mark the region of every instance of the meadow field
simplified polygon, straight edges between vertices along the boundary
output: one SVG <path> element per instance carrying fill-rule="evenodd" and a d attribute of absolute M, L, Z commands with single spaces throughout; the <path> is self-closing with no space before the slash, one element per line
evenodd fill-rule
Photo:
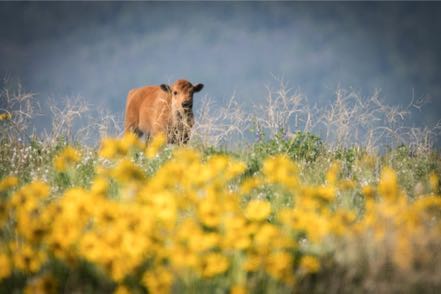
<path fill-rule="evenodd" d="M 223 107 L 215 108 L 207 99 L 199 109 L 194 132 L 189 144 L 184 146 L 166 145 L 164 137 L 157 136 L 148 144 L 131 134 L 121 135 L 116 118 L 107 115 L 87 117 L 87 106 L 73 100 L 64 107 L 52 106 L 53 126 L 45 133 L 34 131 L 32 120 L 39 112 L 32 95 L 21 90 L 1 93 L 3 103 L 0 118 L 0 293 L 347 293 L 439 293 L 441 289 L 441 154 L 435 144 L 441 126 L 417 128 L 406 124 L 408 109 L 384 105 L 376 94 L 368 98 L 360 98 L 357 94 L 339 91 L 329 107 L 309 106 L 303 97 L 282 88 L 268 95 L 266 102 L 249 114 L 233 99 Z M 75 122 L 87 120 L 86 127 L 75 128 Z M 422 107 L 417 100 L 410 107 Z"/>

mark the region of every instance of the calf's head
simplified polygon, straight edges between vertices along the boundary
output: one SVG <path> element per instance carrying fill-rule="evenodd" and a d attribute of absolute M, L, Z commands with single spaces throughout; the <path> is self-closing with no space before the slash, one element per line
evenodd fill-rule
<path fill-rule="evenodd" d="M 161 89 L 167 92 L 170 92 L 172 96 L 172 103 L 173 107 L 177 110 L 188 110 L 186 111 L 192 110 L 193 102 L 193 94 L 198 92 L 202 90 L 204 86 L 203 84 L 192 85 L 189 81 L 185 80 L 178 80 L 170 86 L 163 84 L 161 85 Z"/>
<path fill-rule="evenodd" d="M 159 87 L 163 90 L 171 95 L 171 124 L 168 130 L 168 141 L 171 143 L 185 144 L 189 140 L 191 129 L 194 123 L 193 113 L 192 109 L 193 105 L 193 94 L 202 90 L 203 84 L 192 85 L 191 83 L 185 80 L 178 80 L 170 86 L 163 84 Z"/>

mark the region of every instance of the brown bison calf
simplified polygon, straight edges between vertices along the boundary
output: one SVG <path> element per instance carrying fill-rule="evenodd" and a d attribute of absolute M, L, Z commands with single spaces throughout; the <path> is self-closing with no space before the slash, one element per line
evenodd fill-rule
<path fill-rule="evenodd" d="M 125 119 L 125 132 L 134 132 L 139 136 L 145 134 L 147 138 L 162 133 L 166 135 L 168 143 L 185 143 L 189 140 L 191 129 L 194 123 L 194 117 L 192 108 L 193 104 L 193 94 L 202 90 L 204 84 L 198 84 L 194 86 L 189 82 L 185 80 L 177 80 L 171 87 L 165 84 L 158 86 L 147 86 L 129 91 L 126 102 Z"/>

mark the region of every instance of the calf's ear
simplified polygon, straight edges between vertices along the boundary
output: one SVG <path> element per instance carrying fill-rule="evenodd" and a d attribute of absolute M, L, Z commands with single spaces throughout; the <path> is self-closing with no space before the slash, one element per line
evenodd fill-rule
<path fill-rule="evenodd" d="M 171 92 L 171 88 L 168 86 L 170 85 L 162 84 L 161 83 L 160 87 L 162 90 L 168 93 Z"/>
<path fill-rule="evenodd" d="M 193 90 L 195 91 L 193 92 L 198 92 L 202 90 L 204 86 L 204 85 L 200 83 L 196 85 L 195 85 Z"/>

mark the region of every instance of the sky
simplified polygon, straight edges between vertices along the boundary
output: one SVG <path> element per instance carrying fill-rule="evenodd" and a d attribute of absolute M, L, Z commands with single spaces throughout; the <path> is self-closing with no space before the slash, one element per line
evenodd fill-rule
<path fill-rule="evenodd" d="M 146 85 L 169 83 L 183 77 L 194 83 L 203 83 L 206 87 L 195 98 L 195 108 L 203 97 L 210 97 L 221 105 L 233 95 L 245 105 L 262 103 L 267 93 L 266 88 L 277 89 L 280 79 L 305 95 L 310 102 L 325 103 L 334 99 L 336 88 L 350 89 L 369 97 L 376 89 L 381 89 L 381 96 L 388 104 L 407 105 L 412 98 L 429 97 L 432 103 L 413 119 L 416 125 L 433 124 L 441 119 L 441 3 L 424 2 L 227 2 L 0 2 L 0 77 L 4 87 L 7 81 L 19 81 L 26 90 L 36 93 L 37 99 L 44 105 L 47 100 L 81 96 L 93 107 L 109 110 L 122 116 L 127 93 L 130 89 Z"/>

